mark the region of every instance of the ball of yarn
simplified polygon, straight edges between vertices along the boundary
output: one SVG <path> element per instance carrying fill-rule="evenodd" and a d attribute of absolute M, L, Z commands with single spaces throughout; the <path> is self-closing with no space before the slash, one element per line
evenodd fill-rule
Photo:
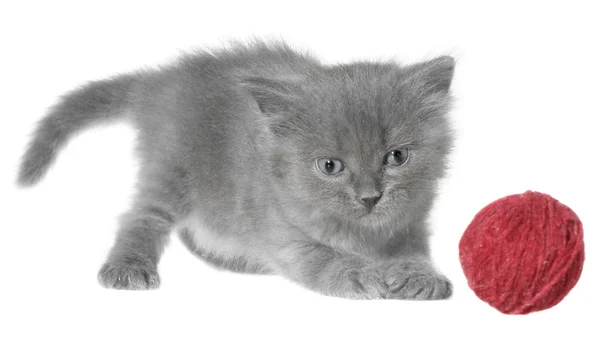
<path fill-rule="evenodd" d="M 546 309 L 558 304 L 576 284 L 581 274 L 584 260 L 584 246 L 582 225 L 577 215 L 568 207 L 546 194 L 530 191 L 524 193 L 507 196 L 489 204 L 478 213 L 464 232 L 459 244 L 459 252 L 460 262 L 469 286 L 479 298 L 504 314 L 525 314 Z"/>

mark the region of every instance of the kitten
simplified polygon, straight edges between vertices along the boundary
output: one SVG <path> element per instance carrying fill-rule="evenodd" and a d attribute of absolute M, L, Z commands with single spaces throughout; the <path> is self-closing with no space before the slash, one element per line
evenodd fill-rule
<path fill-rule="evenodd" d="M 360 62 L 326 66 L 309 54 L 296 51 L 284 43 L 257 42 L 233 43 L 232 47 L 182 56 L 177 62 L 157 70 L 140 71 L 90 83 L 67 94 L 40 123 L 22 161 L 18 181 L 23 187 L 39 181 L 71 135 L 93 124 L 121 118 L 129 120 L 139 130 L 137 152 L 141 161 L 136 199 L 130 211 L 124 215 L 116 240 L 97 278 L 104 287 L 120 289 L 150 289 L 159 287 L 157 264 L 171 232 L 175 230 L 190 251 L 218 267 L 246 273 L 279 274 L 303 286 L 326 295 L 359 299 L 442 299 L 451 296 L 452 284 L 434 269 L 429 257 L 426 219 L 432 205 L 438 180 L 443 176 L 453 139 L 447 116 L 455 60 L 446 56 L 406 67 L 390 62 Z"/>

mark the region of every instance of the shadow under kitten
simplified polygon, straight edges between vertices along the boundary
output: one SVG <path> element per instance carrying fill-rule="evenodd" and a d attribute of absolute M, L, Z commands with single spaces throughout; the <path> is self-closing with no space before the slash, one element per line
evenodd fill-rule
<path fill-rule="evenodd" d="M 454 60 L 447 56 L 407 66 L 389 62 L 357 62 L 326 66 L 308 53 L 296 51 L 284 43 L 236 43 L 227 48 L 184 55 L 178 61 L 157 70 L 140 71 L 89 83 L 65 95 L 40 122 L 22 161 L 18 181 L 25 187 L 40 180 L 71 135 L 91 125 L 114 119 L 125 119 L 137 126 L 137 154 L 141 161 L 135 201 L 130 211 L 123 216 L 115 242 L 97 278 L 104 287 L 123 289 L 150 289 L 160 286 L 157 265 L 170 233 L 175 230 L 193 253 L 217 266 L 239 272 L 279 274 L 303 286 L 326 295 L 360 299 L 442 299 L 451 296 L 452 284 L 432 266 L 429 256 L 427 219 L 439 180 L 444 174 L 453 139 L 448 116 Z"/>

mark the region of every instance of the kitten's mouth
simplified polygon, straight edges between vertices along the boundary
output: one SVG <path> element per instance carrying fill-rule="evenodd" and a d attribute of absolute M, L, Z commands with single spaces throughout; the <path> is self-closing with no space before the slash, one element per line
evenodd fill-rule
<path fill-rule="evenodd" d="M 371 206 L 373 207 L 362 207 L 362 211 L 363 210 L 359 216 L 359 218 L 363 218 L 371 216 L 376 212 L 375 208 L 377 207 L 375 206 Z"/>

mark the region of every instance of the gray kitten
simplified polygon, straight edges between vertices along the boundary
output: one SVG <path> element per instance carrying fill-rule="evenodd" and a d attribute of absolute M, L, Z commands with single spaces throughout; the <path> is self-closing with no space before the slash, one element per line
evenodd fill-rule
<path fill-rule="evenodd" d="M 358 299 L 442 299 L 451 296 L 452 284 L 434 269 L 429 259 L 427 220 L 438 181 L 443 175 L 453 139 L 447 116 L 455 61 L 447 56 L 405 67 L 389 62 L 359 62 L 337 65 L 325 65 L 306 53 L 296 51 L 283 43 L 252 42 L 181 57 L 177 62 L 157 70 L 146 70 L 90 83 L 67 94 L 40 123 L 23 159 L 18 179 L 21 186 L 32 185 L 41 178 L 71 135 L 93 124 L 121 118 L 131 121 L 139 131 L 137 151 L 141 161 L 135 205 L 123 218 L 116 240 L 97 278 L 104 287 L 123 289 L 147 289 L 159 287 L 157 264 L 171 232 L 175 230 L 193 253 L 219 267 L 245 273 L 279 274 L 321 294 Z"/>

